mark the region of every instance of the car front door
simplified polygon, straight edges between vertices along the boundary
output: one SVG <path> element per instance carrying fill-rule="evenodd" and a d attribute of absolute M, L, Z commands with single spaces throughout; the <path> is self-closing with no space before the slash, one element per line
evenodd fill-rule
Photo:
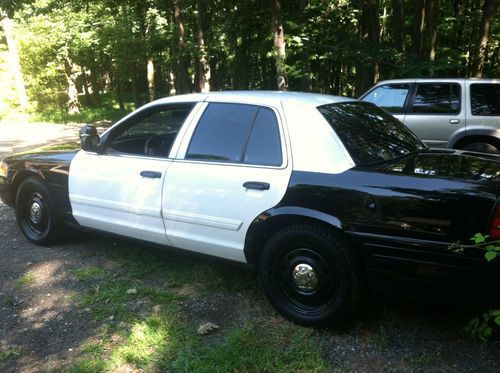
<path fill-rule="evenodd" d="M 275 206 L 285 194 L 291 174 L 290 157 L 287 153 L 286 138 L 279 110 L 270 107 L 233 103 L 213 103 L 205 103 L 206 107 L 197 124 L 189 128 L 175 160 L 168 169 L 164 187 L 162 204 L 164 221 L 168 238 L 174 246 L 198 252 L 243 262 L 245 261 L 243 250 L 248 227 L 261 213 Z"/>
<path fill-rule="evenodd" d="M 163 244 L 169 244 L 165 231 L 161 211 L 161 195 L 166 172 L 173 160 L 169 158 L 170 150 L 178 132 L 193 110 L 194 104 L 186 103 L 150 107 L 139 111 L 110 130 L 104 137 L 100 153 L 94 153 L 81 150 L 73 160 L 70 167 L 69 190 L 72 212 L 77 222 L 83 226 L 97 229 L 121 235 Z"/>
<path fill-rule="evenodd" d="M 395 117 L 404 123 L 405 119 L 405 112 L 409 95 L 412 87 L 412 83 L 392 83 L 384 84 L 375 87 L 360 98 L 363 101 L 370 102 L 384 109 L 389 112 Z"/>
<path fill-rule="evenodd" d="M 449 139 L 454 133 L 465 126 L 465 94 L 461 84 L 457 82 L 423 82 L 417 84 L 416 88 L 404 120 L 404 124 L 429 146 L 434 147 L 446 147 Z"/>

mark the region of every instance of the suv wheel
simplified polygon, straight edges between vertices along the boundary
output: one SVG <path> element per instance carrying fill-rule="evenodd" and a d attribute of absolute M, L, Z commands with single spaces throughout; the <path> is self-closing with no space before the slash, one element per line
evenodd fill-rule
<path fill-rule="evenodd" d="M 500 154 L 500 150 L 495 146 L 489 143 L 485 142 L 475 142 L 465 145 L 462 149 L 464 150 L 478 152 L 493 154 Z"/>
<path fill-rule="evenodd" d="M 360 277 L 356 266 L 353 252 L 347 244 L 323 228 L 306 224 L 292 226 L 279 232 L 272 237 L 265 247 L 260 262 L 260 269 L 262 284 L 267 297 L 277 310 L 286 317 L 301 324 L 313 326 L 323 326 L 340 321 L 354 308 L 360 297 Z"/>

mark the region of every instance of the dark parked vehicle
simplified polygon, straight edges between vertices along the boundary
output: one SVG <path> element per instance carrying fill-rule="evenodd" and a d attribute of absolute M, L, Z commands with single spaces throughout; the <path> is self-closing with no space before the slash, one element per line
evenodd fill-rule
<path fill-rule="evenodd" d="M 481 249 L 468 248 L 460 254 L 448 248 L 457 241 L 468 243 L 470 237 L 479 232 L 500 240 L 500 160 L 497 156 L 454 150 L 430 150 L 400 122 L 373 104 L 346 98 L 314 94 L 273 92 L 230 92 L 176 96 L 150 103 L 124 118 L 99 137 L 91 125 L 81 129 L 81 150 L 54 150 L 28 152 L 4 158 L 1 163 L 0 188 L 2 199 L 15 209 L 20 229 L 29 240 L 44 245 L 58 242 L 68 225 L 142 240 L 245 263 L 259 270 L 265 292 L 273 305 L 286 317 L 305 325 L 322 325 L 341 320 L 359 303 L 364 286 L 378 284 L 383 280 L 394 286 L 411 281 L 460 287 L 465 281 L 491 285 L 499 280 L 499 263 L 485 261 Z"/>

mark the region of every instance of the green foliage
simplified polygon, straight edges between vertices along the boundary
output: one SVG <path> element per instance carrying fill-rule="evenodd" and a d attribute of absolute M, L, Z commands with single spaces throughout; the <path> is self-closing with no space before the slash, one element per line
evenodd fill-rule
<path fill-rule="evenodd" d="M 479 316 L 473 318 L 465 325 L 464 330 L 474 337 L 486 340 L 492 336 L 495 329 L 500 329 L 500 309 L 491 309 Z M 500 252 L 500 241 L 490 241 L 488 235 L 484 235 L 480 233 L 477 233 L 469 239 L 475 244 L 468 246 L 458 244 L 451 247 L 454 252 L 462 253 L 466 248 L 485 250 L 484 256 L 487 261 L 490 262 L 497 258 Z"/>
<path fill-rule="evenodd" d="M 131 109 L 130 102 L 136 107 L 149 100 L 148 84 L 152 84 L 156 98 L 176 92 L 181 78 L 180 69 L 185 71 L 189 91 L 198 91 L 198 78 L 205 72 L 200 68 L 203 58 L 210 69 L 210 90 L 235 89 L 276 89 L 276 56 L 273 46 L 273 31 L 271 27 L 271 2 L 266 0 L 253 1 L 213 0 L 175 2 L 180 9 L 180 18 L 175 19 L 173 1 L 98 0 L 84 1 L 34 0 L 29 2 L 9 1 L 3 6 L 14 18 L 21 63 L 31 104 L 29 111 L 36 114 L 34 119 L 63 122 L 108 119 Z M 304 1 L 280 1 L 286 47 L 286 58 L 278 63 L 287 76 L 289 89 L 358 96 L 377 79 L 437 76 L 466 77 L 472 74 L 482 18 L 482 2 L 442 1 L 434 14 L 426 14 L 422 38 L 422 52 L 415 53 L 413 32 L 416 20 L 414 5 L 405 0 L 402 47 L 397 43 L 395 11 L 391 2 L 373 2 L 316 0 Z M 484 76 L 495 77 L 500 74 L 500 8 L 496 7 L 491 18 Z M 18 110 L 12 77 L 5 62 L 6 45 L 0 33 L 0 81 L 5 93 L 0 100 L 0 117 L 11 117 L 11 108 Z M 430 57 L 432 18 L 437 34 L 434 59 Z M 148 66 L 154 67 L 154 75 L 148 75 Z M 199 42 L 203 34 L 203 48 Z"/>
<path fill-rule="evenodd" d="M 24 349 L 23 351 L 21 348 L 12 348 L 5 351 L 0 351 L 0 363 L 4 362 L 10 359 L 14 359 L 25 355 Z"/>
<path fill-rule="evenodd" d="M 493 328 L 500 328 L 500 309 L 494 309 L 488 311 L 484 313 L 480 316 L 475 317 L 468 322 L 464 328 L 464 330 L 471 334 L 474 338 L 479 338 L 485 341 L 492 336 L 493 332 Z"/>

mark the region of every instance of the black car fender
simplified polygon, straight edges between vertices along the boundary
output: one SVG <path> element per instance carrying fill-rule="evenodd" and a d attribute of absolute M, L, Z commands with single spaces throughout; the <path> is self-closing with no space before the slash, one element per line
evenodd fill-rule
<path fill-rule="evenodd" d="M 274 234 L 288 226 L 301 223 L 314 223 L 326 226 L 337 231 L 341 231 L 343 226 L 341 220 L 335 216 L 318 211 L 298 206 L 283 206 L 273 208 L 262 213 L 251 223 L 247 231 L 245 242 L 244 253 L 247 261 L 252 267 L 257 268 L 258 266 L 260 255 L 267 242 Z"/>

